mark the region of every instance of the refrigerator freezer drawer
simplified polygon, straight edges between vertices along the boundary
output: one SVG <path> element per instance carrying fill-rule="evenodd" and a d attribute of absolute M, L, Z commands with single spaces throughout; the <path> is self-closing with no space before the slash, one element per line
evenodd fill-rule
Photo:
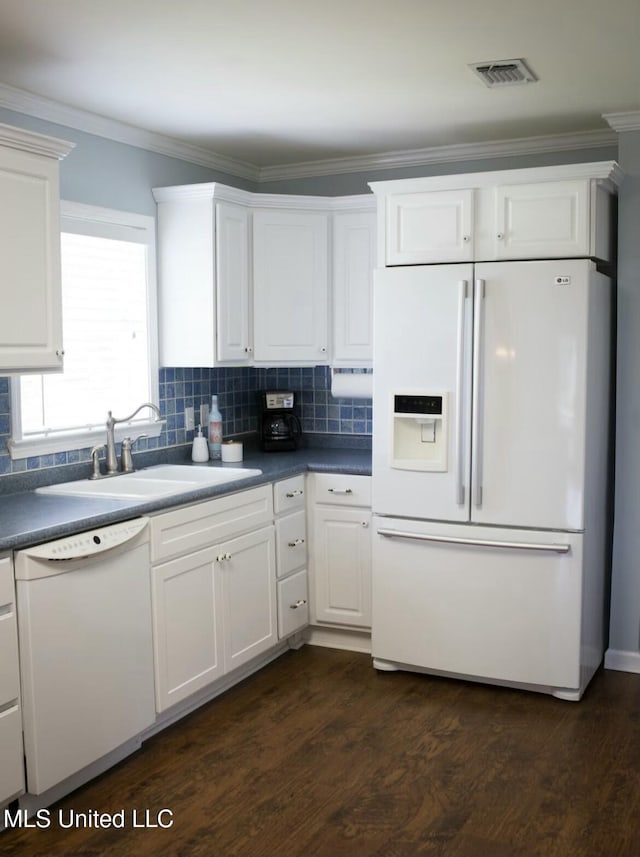
<path fill-rule="evenodd" d="M 476 678 L 544 688 L 576 689 L 580 688 L 582 565 L 582 536 L 568 533 L 547 533 L 454 525 L 433 525 L 423 522 L 374 517 L 372 654 L 374 658 L 402 665 Z"/>

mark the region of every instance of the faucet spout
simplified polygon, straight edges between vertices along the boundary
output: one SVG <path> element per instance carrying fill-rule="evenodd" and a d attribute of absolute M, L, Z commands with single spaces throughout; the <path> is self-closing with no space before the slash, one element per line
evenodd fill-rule
<path fill-rule="evenodd" d="M 162 418 L 158 407 L 150 401 L 142 404 L 129 415 L 123 418 L 117 418 L 113 417 L 112 411 L 108 410 L 108 415 L 106 423 L 107 436 L 106 451 L 106 468 L 107 474 L 113 474 L 118 472 L 118 464 L 115 446 L 115 424 L 123 422 L 127 422 L 137 415 L 139 411 L 145 408 L 151 409 L 156 415 L 156 422 Z"/>

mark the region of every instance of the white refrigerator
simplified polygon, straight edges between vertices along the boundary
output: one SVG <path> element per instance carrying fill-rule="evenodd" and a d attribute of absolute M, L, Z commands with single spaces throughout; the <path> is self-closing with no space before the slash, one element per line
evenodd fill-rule
<path fill-rule="evenodd" d="M 372 652 L 377 669 L 410 669 L 532 689 L 577 701 L 603 658 L 608 542 L 608 441 L 610 417 L 611 282 L 588 260 L 555 260 L 401 267 L 376 270 L 374 298 L 373 535 L 373 597 Z"/>

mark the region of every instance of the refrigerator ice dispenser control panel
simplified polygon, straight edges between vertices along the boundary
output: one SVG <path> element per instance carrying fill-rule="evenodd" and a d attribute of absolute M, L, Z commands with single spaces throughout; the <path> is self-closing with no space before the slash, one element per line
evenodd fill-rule
<path fill-rule="evenodd" d="M 396 392 L 393 397 L 392 457 L 391 466 L 400 469 L 431 471 L 447 471 L 447 393 L 436 393 Z"/>

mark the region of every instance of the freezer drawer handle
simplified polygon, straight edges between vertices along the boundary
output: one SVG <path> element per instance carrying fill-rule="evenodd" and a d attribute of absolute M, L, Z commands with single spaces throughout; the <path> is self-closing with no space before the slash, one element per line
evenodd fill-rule
<path fill-rule="evenodd" d="M 570 544 L 550 543 L 509 542 L 497 540 L 472 539 L 460 537 L 450 537 L 431 535 L 425 535 L 409 532 L 384 529 L 379 529 L 377 534 L 382 536 L 433 542 L 474 546 L 548 552 L 554 552 L 564 554 L 570 552 Z"/>

